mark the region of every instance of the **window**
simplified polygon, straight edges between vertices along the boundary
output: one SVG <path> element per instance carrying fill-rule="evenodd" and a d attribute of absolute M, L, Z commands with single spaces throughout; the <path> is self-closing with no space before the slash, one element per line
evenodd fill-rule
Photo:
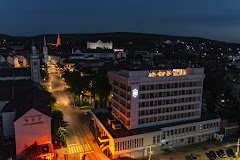
<path fill-rule="evenodd" d="M 182 128 L 182 133 L 185 133 L 185 128 Z"/>
<path fill-rule="evenodd" d="M 196 131 L 196 126 L 193 126 L 193 131 Z"/>
<path fill-rule="evenodd" d="M 153 106 L 153 101 L 150 101 L 150 106 Z"/>
<path fill-rule="evenodd" d="M 167 107 L 166 110 L 166 112 L 169 112 L 169 107 Z"/>
<path fill-rule="evenodd" d="M 158 121 L 157 120 L 157 117 L 154 117 L 154 122 Z"/>
<path fill-rule="evenodd" d="M 154 90 L 154 85 L 151 85 L 151 90 Z"/>
<path fill-rule="evenodd" d="M 180 128 L 179 130 L 178 128 L 178 132 L 180 135 L 182 130 Z"/>
<path fill-rule="evenodd" d="M 154 93 L 150 93 L 150 98 L 154 98 Z"/>
<path fill-rule="evenodd" d="M 159 84 L 159 89 L 162 89 L 162 84 Z"/>
<path fill-rule="evenodd" d="M 157 109 L 154 109 L 154 114 L 157 114 L 158 110 L 157 112 Z"/>
<path fill-rule="evenodd" d="M 166 104 L 169 104 L 169 100 L 166 100 Z"/>
<path fill-rule="evenodd" d="M 158 135 L 157 138 L 157 143 L 160 143 L 160 135 Z"/>
<path fill-rule="evenodd" d="M 147 108 L 148 106 L 149 108 L 149 102 L 145 102 Z"/>
<path fill-rule="evenodd" d="M 156 142 L 156 136 L 153 136 L 153 144 L 157 143 Z"/>
<path fill-rule="evenodd" d="M 170 84 L 167 84 L 167 88 L 170 88 Z"/>
<path fill-rule="evenodd" d="M 151 109 L 150 111 L 150 115 L 152 115 L 153 114 L 153 110 Z"/>
<path fill-rule="evenodd" d="M 150 117 L 150 120 L 148 121 L 153 122 L 153 117 Z"/>
<path fill-rule="evenodd" d="M 148 110 L 146 110 L 146 115 L 149 115 L 150 113 L 150 111 Z"/>
<path fill-rule="evenodd" d="M 140 112 L 140 116 L 141 116 L 145 115 L 145 111 L 143 109 L 142 111 L 138 111 Z"/>

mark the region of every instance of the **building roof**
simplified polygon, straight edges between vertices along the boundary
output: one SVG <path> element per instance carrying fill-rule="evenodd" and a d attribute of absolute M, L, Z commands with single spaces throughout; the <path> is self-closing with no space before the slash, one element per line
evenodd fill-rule
<path fill-rule="evenodd" d="M 14 98 L 17 98 L 23 95 L 29 91 L 33 86 L 33 82 L 29 79 L 22 79 L 20 80 L 0 80 L 0 101 L 3 100 L 9 101 L 10 100 Z"/>
<path fill-rule="evenodd" d="M 119 124 L 121 124 L 121 129 L 117 130 L 112 129 L 112 128 L 107 122 L 108 119 L 115 119 L 111 113 L 111 111 L 105 108 L 100 108 L 102 109 L 93 109 L 91 110 L 92 112 L 98 119 L 108 131 L 112 136 L 114 138 L 118 138 L 130 136 L 147 133 L 159 131 L 161 131 L 163 127 L 164 128 L 174 126 L 186 124 L 189 124 L 197 122 L 209 120 L 213 119 L 217 119 L 217 116 L 215 115 L 204 115 L 199 119 L 184 121 L 159 125 L 152 126 L 148 127 L 144 127 L 140 128 L 132 129 L 129 130 L 118 121 L 117 120 L 115 121 Z"/>
<path fill-rule="evenodd" d="M 50 108 L 51 110 L 50 104 L 52 100 L 52 98 L 50 94 L 41 88 L 33 87 L 30 91 L 26 92 L 20 96 L 9 102 L 5 105 L 2 111 L 3 112 L 16 112 L 16 115 L 15 120 L 16 120 L 22 116 L 31 109 L 33 108 L 44 114 L 48 116 L 50 116 Z"/>
<path fill-rule="evenodd" d="M 11 77 L 15 77 L 13 76 L 18 77 L 23 76 L 30 77 L 31 75 L 31 68 L 0 68 L 0 78 Z"/>

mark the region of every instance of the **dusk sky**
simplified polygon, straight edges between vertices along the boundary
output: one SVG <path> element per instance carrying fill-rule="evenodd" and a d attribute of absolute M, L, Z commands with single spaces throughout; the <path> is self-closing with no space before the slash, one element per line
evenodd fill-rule
<path fill-rule="evenodd" d="M 200 0 L 144 0 L 0 0 L 0 33 L 14 35 L 29 36 L 38 34 L 55 33 L 86 33 L 109 32 L 139 32 L 172 35 L 195 36 L 233 42 L 240 42 L 240 0 Z"/>

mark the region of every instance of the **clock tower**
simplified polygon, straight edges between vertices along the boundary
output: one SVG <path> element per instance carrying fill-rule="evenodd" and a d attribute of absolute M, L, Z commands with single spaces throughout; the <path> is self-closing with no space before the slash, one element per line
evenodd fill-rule
<path fill-rule="evenodd" d="M 31 51 L 30 61 L 31 69 L 31 77 L 32 81 L 36 83 L 40 83 L 40 60 L 38 55 L 37 54 L 37 50 L 33 43 Z"/>

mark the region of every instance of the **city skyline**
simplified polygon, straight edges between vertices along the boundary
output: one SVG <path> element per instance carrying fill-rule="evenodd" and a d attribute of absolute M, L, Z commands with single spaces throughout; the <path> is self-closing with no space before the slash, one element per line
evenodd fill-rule
<path fill-rule="evenodd" d="M 95 0 L 89 1 L 78 1 L 72 0 L 66 4 L 63 0 L 57 2 L 41 1 L 27 1 L 22 2 L 16 1 L 0 1 L 0 18 L 5 21 L 0 27 L 1 33 L 17 36 L 31 36 L 39 34 L 58 33 L 82 33 L 117 32 L 135 32 L 182 36 L 190 36 L 206 38 L 230 42 L 240 42 L 239 31 L 240 24 L 238 20 L 240 17 L 238 13 L 240 2 L 235 0 L 230 3 L 226 3 L 226 1 L 204 1 L 194 2 L 187 0 L 181 1 L 181 2 L 174 0 L 166 2 L 153 0 L 149 2 L 141 0 L 136 3 L 136 1 L 130 1 L 113 2 L 108 0 L 99 2 Z"/>

